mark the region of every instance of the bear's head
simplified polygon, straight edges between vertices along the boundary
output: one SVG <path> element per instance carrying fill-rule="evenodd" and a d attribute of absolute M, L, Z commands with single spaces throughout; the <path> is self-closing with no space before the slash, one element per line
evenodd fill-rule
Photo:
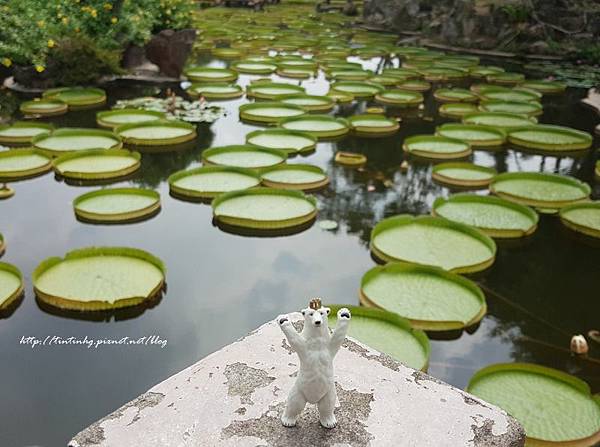
<path fill-rule="evenodd" d="M 305 321 L 305 326 L 317 328 L 328 328 L 328 316 L 330 313 L 330 308 L 326 307 L 321 307 L 317 309 L 311 308 L 310 307 L 304 309 L 301 311 Z"/>

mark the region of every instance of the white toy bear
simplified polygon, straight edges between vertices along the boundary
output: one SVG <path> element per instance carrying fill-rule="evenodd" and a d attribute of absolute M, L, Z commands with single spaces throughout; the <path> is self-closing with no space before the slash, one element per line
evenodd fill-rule
<path fill-rule="evenodd" d="M 318 405 L 320 423 L 323 427 L 333 428 L 338 424 L 334 414 L 334 410 L 337 400 L 333 370 L 333 360 L 345 339 L 348 330 L 351 314 L 347 308 L 340 309 L 337 314 L 337 325 L 332 335 L 329 330 L 328 323 L 329 308 L 321 306 L 321 299 L 315 299 L 310 302 L 309 307 L 301 311 L 304 317 L 304 327 L 301 333 L 297 332 L 286 315 L 279 316 L 277 320 L 290 345 L 296 352 L 300 360 L 300 368 L 296 381 L 289 394 L 284 412 L 281 418 L 282 424 L 287 427 L 293 427 L 307 402 Z"/>

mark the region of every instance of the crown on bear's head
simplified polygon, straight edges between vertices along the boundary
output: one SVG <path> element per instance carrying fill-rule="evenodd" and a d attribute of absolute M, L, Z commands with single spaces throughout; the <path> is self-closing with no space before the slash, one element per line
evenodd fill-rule
<path fill-rule="evenodd" d="M 322 306 L 322 302 L 320 298 L 313 298 L 309 303 L 309 308 L 315 310 L 317 310 L 321 308 Z"/>

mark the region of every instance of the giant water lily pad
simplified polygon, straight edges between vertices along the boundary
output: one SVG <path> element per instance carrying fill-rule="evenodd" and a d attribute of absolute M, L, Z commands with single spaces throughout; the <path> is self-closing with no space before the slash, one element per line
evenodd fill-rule
<path fill-rule="evenodd" d="M 49 135 L 41 135 L 34 138 L 32 143 L 34 147 L 39 149 L 50 155 L 55 156 L 70 152 L 87 150 L 92 149 L 119 149 L 122 145 L 121 139 L 112 132 L 107 130 L 100 130 L 80 128 L 63 128 L 55 131 Z"/>
<path fill-rule="evenodd" d="M 213 198 L 222 193 L 250 188 L 260 185 L 261 181 L 261 176 L 257 174 L 254 170 L 227 166 L 203 166 L 203 167 L 187 170 L 177 172 L 171 175 L 168 180 L 170 191 L 174 196 L 188 200 L 193 200 L 202 201 Z"/>
<path fill-rule="evenodd" d="M 517 203 L 547 209 L 557 209 L 587 199 L 592 189 L 586 184 L 572 177 L 555 174 L 531 172 L 500 173 L 490 184 L 490 191 L 499 196 Z"/>
<path fill-rule="evenodd" d="M 441 163 L 433 167 L 432 172 L 432 178 L 436 181 L 445 185 L 456 186 L 468 188 L 470 187 L 475 188 L 487 186 L 498 173 L 495 169 L 466 162 L 451 162 L 449 163 Z"/>
<path fill-rule="evenodd" d="M 43 152 L 37 149 L 18 149 L 0 152 L 0 181 L 5 182 L 9 182 L 31 178 L 49 172 L 52 168 L 52 163 L 50 157 Z"/>
<path fill-rule="evenodd" d="M 287 130 L 287 129 L 276 128 L 270 129 L 254 131 L 246 135 L 246 143 L 268 148 L 275 149 L 284 150 L 290 154 L 308 152 L 315 150 L 317 142 L 317 138 L 310 134 L 305 132 Z"/>
<path fill-rule="evenodd" d="M 480 102 L 480 110 L 488 112 L 495 112 L 512 113 L 530 116 L 536 116 L 543 113 L 543 108 L 540 103 L 532 101 L 512 101 L 490 100 Z"/>
<path fill-rule="evenodd" d="M 337 81 L 363 81 L 373 76 L 373 72 L 367 70 L 355 69 L 350 70 L 342 69 L 333 69 L 327 72 L 327 77 Z"/>
<path fill-rule="evenodd" d="M 0 312 L 5 310 L 11 306 L 15 301 L 22 296 L 24 288 L 22 274 L 16 267 L 8 263 L 0 262 Z"/>
<path fill-rule="evenodd" d="M 360 114 L 351 116 L 348 120 L 352 129 L 357 135 L 368 136 L 387 136 L 397 132 L 400 126 L 397 120 L 382 115 L 372 114 Z"/>
<path fill-rule="evenodd" d="M 266 62 L 252 61 L 240 61 L 232 65 L 233 69 L 240 73 L 253 74 L 268 74 L 273 73 L 277 69 L 277 65 L 270 63 Z"/>
<path fill-rule="evenodd" d="M 487 82 L 504 85 L 515 85 L 521 83 L 525 80 L 525 75 L 520 73 L 508 72 L 502 72 L 498 73 L 494 73 L 490 74 L 486 77 Z"/>
<path fill-rule="evenodd" d="M 384 91 L 385 87 L 379 84 L 364 82 L 359 82 L 341 81 L 339 82 L 335 82 L 330 85 L 331 90 L 334 91 L 349 94 L 358 99 L 368 99 L 374 97 L 375 95 Z"/>
<path fill-rule="evenodd" d="M 59 100 L 68 105 L 69 109 L 75 110 L 95 107 L 103 105 L 106 101 L 107 98 L 104 90 L 97 88 L 71 87 L 63 87 L 46 90 L 43 94 L 43 98 Z"/>
<path fill-rule="evenodd" d="M 462 124 L 448 123 L 440 126 L 436 129 L 436 134 L 446 137 L 462 140 L 470 143 L 472 147 L 494 147 L 501 146 L 506 140 L 506 133 L 499 129 L 493 127 L 475 124 Z"/>
<path fill-rule="evenodd" d="M 457 273 L 467 273 L 481 271 L 490 266 L 494 261 L 496 253 L 496 245 L 492 239 L 477 229 L 441 218 L 426 216 L 399 215 L 385 219 L 378 223 L 372 231 L 370 247 L 373 254 L 376 258 L 386 262 L 398 262 L 438 266 Z"/>
<path fill-rule="evenodd" d="M 434 92 L 434 96 L 438 101 L 449 102 L 476 102 L 480 99 L 476 94 L 468 90 L 459 88 L 450 89 L 442 88 L 443 89 L 438 89 Z"/>
<path fill-rule="evenodd" d="M 290 130 L 306 132 L 318 138 L 335 138 L 343 136 L 349 132 L 350 128 L 347 120 L 326 115 L 307 115 L 298 117 L 283 119 L 279 124 L 282 128 Z"/>
<path fill-rule="evenodd" d="M 275 230 L 288 229 L 301 226 L 314 220 L 317 214 L 316 201 L 313 197 L 307 196 L 298 191 L 264 188 L 254 188 L 241 191 L 235 191 L 223 194 L 213 200 L 212 205 L 215 218 L 221 223 L 235 227 L 259 230 Z"/>
<path fill-rule="evenodd" d="M 555 94 L 565 92 L 567 84 L 559 81 L 539 80 L 529 80 L 521 83 L 520 86 L 521 87 L 537 91 L 544 94 Z"/>
<path fill-rule="evenodd" d="M 496 86 L 471 86 L 471 90 L 475 91 L 480 95 L 481 99 L 486 101 L 488 100 L 513 101 L 539 101 L 541 94 L 532 90 L 515 88 L 513 89 Z"/>
<path fill-rule="evenodd" d="M 567 206 L 561 209 L 559 213 L 561 221 L 564 225 L 573 230 L 591 237 L 600 238 L 600 202 L 584 202 Z"/>
<path fill-rule="evenodd" d="M 418 79 L 408 79 L 410 80 L 403 81 L 398 83 L 397 86 L 399 89 L 412 91 L 421 92 L 421 93 L 426 92 L 431 89 L 431 83 Z"/>
<path fill-rule="evenodd" d="M 87 193 L 76 198 L 73 203 L 75 213 L 78 219 L 86 222 L 97 223 L 115 223 L 136 222 L 150 217 L 156 214 L 160 209 L 160 196 L 157 192 L 145 189 L 129 188 L 115 188 L 111 189 L 104 189 Z"/>
<path fill-rule="evenodd" d="M 192 81 L 197 82 L 231 82 L 237 80 L 238 76 L 237 71 L 222 68 L 202 67 L 191 67 L 184 71 L 185 76 Z"/>
<path fill-rule="evenodd" d="M 262 185 L 275 188 L 309 191 L 315 191 L 323 188 L 328 185 L 329 179 L 326 173 L 320 168 L 316 166 L 305 164 L 285 164 L 261 170 Z"/>
<path fill-rule="evenodd" d="M 305 91 L 303 87 L 296 85 L 284 83 L 265 82 L 263 83 L 252 84 L 247 87 L 246 93 L 248 97 L 263 99 L 275 99 L 280 96 L 285 95 L 289 95 L 301 93 Z"/>
<path fill-rule="evenodd" d="M 298 66 L 300 67 L 280 66 L 276 71 L 277 75 L 281 77 L 297 79 L 307 79 L 311 77 L 316 74 L 315 69 L 308 67 Z"/>
<path fill-rule="evenodd" d="M 104 111 L 98 112 L 96 115 L 97 124 L 102 127 L 115 128 L 123 124 L 142 123 L 150 121 L 155 121 L 164 118 L 165 114 L 161 112 L 152 111 L 148 111 L 140 109 L 117 109 L 119 110 Z"/>
<path fill-rule="evenodd" d="M 41 135 L 47 135 L 51 133 L 53 129 L 53 125 L 32 121 L 18 121 L 8 125 L 0 125 L 0 144 L 26 144 L 31 143 L 34 137 Z"/>
<path fill-rule="evenodd" d="M 205 150 L 202 154 L 202 159 L 203 163 L 217 165 L 256 169 L 269 167 L 281 164 L 285 162 L 287 158 L 287 151 L 279 150 L 249 145 L 230 145 L 228 146 L 216 147 Z"/>
<path fill-rule="evenodd" d="M 189 95 L 195 97 L 203 97 L 209 100 L 218 100 L 233 99 L 241 97 L 244 93 L 242 87 L 236 84 L 218 83 L 196 83 L 198 84 L 193 84 L 186 90 Z"/>
<path fill-rule="evenodd" d="M 467 391 L 507 411 L 523 425 L 529 441 L 536 445 L 558 445 L 567 445 L 577 447 L 593 446 L 600 442 L 600 399 L 591 395 L 589 386 L 580 379 L 557 370 L 533 364 L 521 363 L 494 364 L 479 370 L 470 380 Z"/>
<path fill-rule="evenodd" d="M 35 100 L 22 102 L 20 106 L 20 111 L 26 115 L 37 115 L 46 117 L 51 116 L 56 116 L 65 114 L 68 110 L 68 105 L 62 101 L 54 99 L 39 99 Z"/>
<path fill-rule="evenodd" d="M 128 176 L 140 169 L 141 163 L 141 155 L 137 152 L 132 152 L 125 150 L 88 150 L 63 155 L 57 158 L 53 162 L 53 166 L 56 173 L 65 178 L 73 180 L 102 180 L 115 179 Z"/>
<path fill-rule="evenodd" d="M 6 246 L 3 235 L 0 232 L 0 255 L 1 257 L 4 253 L 6 248 Z"/>
<path fill-rule="evenodd" d="M 380 104 L 393 107 L 412 107 L 417 106 L 422 103 L 424 99 L 422 94 L 418 92 L 398 89 L 391 89 L 380 92 L 375 95 L 375 101 Z"/>
<path fill-rule="evenodd" d="M 45 260 L 34 271 L 32 277 L 35 293 L 40 300 L 52 306 L 67 310 L 94 311 L 106 310 L 138 305 L 160 294 L 165 282 L 165 268 L 161 261 L 149 253 L 137 249 L 121 247 L 92 247 L 72 251 L 66 254 L 64 258 L 53 257 Z"/>
<path fill-rule="evenodd" d="M 512 144 L 522 147 L 546 151 L 568 152 L 588 149 L 592 143 L 592 137 L 589 133 L 566 127 L 550 125 L 537 125 L 537 126 L 521 128 L 513 130 L 508 133 L 508 141 Z"/>
<path fill-rule="evenodd" d="M 464 116 L 478 111 L 478 108 L 475 104 L 466 102 L 460 103 L 455 103 L 451 102 L 442 104 L 438 109 L 441 116 L 452 118 L 461 118 Z"/>
<path fill-rule="evenodd" d="M 469 143 L 458 139 L 441 136 L 431 135 L 418 135 L 407 138 L 404 142 L 403 149 L 413 155 L 424 158 L 439 159 L 446 159 L 463 158 L 471 154 L 471 148 Z"/>
<path fill-rule="evenodd" d="M 438 197 L 433 204 L 432 213 L 450 220 L 475 227 L 492 237 L 499 238 L 513 238 L 522 237 L 532 234 L 537 227 L 538 219 L 537 213 L 530 208 L 498 197 L 490 196 L 483 196 L 472 194 L 457 194 L 446 198 Z"/>
<path fill-rule="evenodd" d="M 429 340 L 423 331 L 413 328 L 407 320 L 394 313 L 377 309 L 346 305 L 330 305 L 331 313 L 329 317 L 329 325 L 332 329 L 337 323 L 337 311 L 344 306 L 350 310 L 352 318 L 349 328 L 348 335 L 376 350 L 382 352 L 414 369 L 426 371 L 428 366 L 430 351 Z"/>
<path fill-rule="evenodd" d="M 240 118 L 245 121 L 256 123 L 275 123 L 286 118 L 297 117 L 306 114 L 306 110 L 302 107 L 297 105 L 288 104 L 280 102 L 265 102 L 261 103 L 243 104 L 239 109 Z"/>
<path fill-rule="evenodd" d="M 160 146 L 181 144 L 195 139 L 197 135 L 195 126 L 186 122 L 169 120 L 162 120 L 139 123 L 125 124 L 116 128 L 115 132 L 121 137 L 125 144 L 137 146 Z"/>
<path fill-rule="evenodd" d="M 335 105 L 335 101 L 331 97 L 314 95 L 298 94 L 292 95 L 283 95 L 276 98 L 283 103 L 296 105 L 302 107 L 306 110 L 312 112 L 328 112 L 332 110 Z"/>
<path fill-rule="evenodd" d="M 476 112 L 464 116 L 462 121 L 466 124 L 484 125 L 503 130 L 509 131 L 516 128 L 531 126 L 533 126 L 538 122 L 535 118 L 517 114 L 502 112 Z"/>
<path fill-rule="evenodd" d="M 409 320 L 412 327 L 431 331 L 446 331 L 460 329 L 474 325 L 482 319 L 487 309 L 485 298 L 480 288 L 473 282 L 459 275 L 448 272 L 438 267 L 392 263 L 375 267 L 364 275 L 361 282 L 360 299 L 362 303 L 396 313 Z"/>

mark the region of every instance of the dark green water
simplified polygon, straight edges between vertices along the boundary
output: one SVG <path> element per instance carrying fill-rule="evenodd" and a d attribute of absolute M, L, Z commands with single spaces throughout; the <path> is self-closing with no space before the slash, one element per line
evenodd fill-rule
<path fill-rule="evenodd" d="M 245 99 L 221 103 L 230 113 L 211 126 L 200 126 L 196 149 L 181 153 L 143 155 L 143 171 L 133 180 L 119 184 L 148 187 L 161 192 L 163 209 L 155 218 L 142 223 L 117 226 L 97 226 L 80 223 L 74 218 L 71 202 L 77 196 L 93 188 L 69 186 L 49 175 L 15 184 L 16 197 L 0 203 L 0 229 L 8 245 L 2 260 L 19 266 L 27 279 L 25 299 L 12 315 L 0 321 L 0 446 L 64 446 L 72 435 L 155 384 L 279 314 L 302 308 L 310 297 L 321 296 L 328 302 L 357 304 L 360 278 L 374 264 L 368 249 L 370 230 L 384 217 L 400 213 L 429 213 L 434 198 L 450 194 L 448 190 L 431 182 L 429 165 L 412 164 L 406 175 L 399 172 L 404 137 L 420 133 L 432 133 L 436 125 L 449 120 L 436 116 L 437 105 L 429 93 L 424 111 L 406 115 L 399 134 L 385 139 L 348 138 L 335 143 L 320 143 L 314 154 L 289 161 L 313 163 L 327 170 L 332 179 L 330 187 L 319 195 L 319 219 L 333 219 L 341 224 L 335 232 L 322 231 L 317 225 L 297 235 L 275 238 L 250 238 L 225 233 L 213 226 L 210 206 L 179 201 L 168 196 L 167 176 L 178 170 L 197 166 L 203 148 L 244 142 L 244 134 L 257 128 L 238 122 L 237 108 Z M 600 250 L 566 231 L 556 218 L 542 216 L 538 231 L 524 243 L 499 243 L 498 257 L 493 267 L 476 278 L 485 288 L 489 311 L 477 329 L 452 340 L 433 341 L 429 373 L 462 388 L 477 369 L 494 362 L 527 361 L 558 368 L 586 380 L 595 392 L 600 392 L 600 347 L 591 343 L 590 359 L 578 359 L 568 353 L 570 335 L 600 328 Z M 142 248 L 163 259 L 167 267 L 168 293 L 152 308 L 103 321 L 88 321 L 41 310 L 33 295 L 30 275 L 39 262 L 50 256 L 61 256 L 72 249 L 94 245 L 122 245 Z M 600 186 L 593 181 L 594 150 L 579 160 L 527 155 L 509 149 L 499 152 L 476 151 L 472 161 L 504 171 L 546 171 L 572 175 L 592 183 L 595 199 L 600 198 Z M 563 96 L 545 99 L 542 121 L 592 131 L 598 117 L 577 103 L 584 91 L 571 89 Z M 47 336 L 105 338 L 160 336 L 168 345 L 139 347 L 106 346 L 95 349 L 77 346 L 30 347 L 19 343 L 22 336 Z M 342 168 L 332 162 L 336 149 L 367 154 L 369 162 L 364 173 Z M 75 112 L 50 120 L 57 125 L 95 127 L 95 111 Z M 109 101 L 152 93 L 146 85 L 108 85 Z M 327 85 L 321 80 L 302 83 L 310 93 L 326 93 Z M 358 112 L 363 105 L 338 110 L 342 116 Z M 249 78 L 242 76 L 240 83 L 245 85 Z"/>

